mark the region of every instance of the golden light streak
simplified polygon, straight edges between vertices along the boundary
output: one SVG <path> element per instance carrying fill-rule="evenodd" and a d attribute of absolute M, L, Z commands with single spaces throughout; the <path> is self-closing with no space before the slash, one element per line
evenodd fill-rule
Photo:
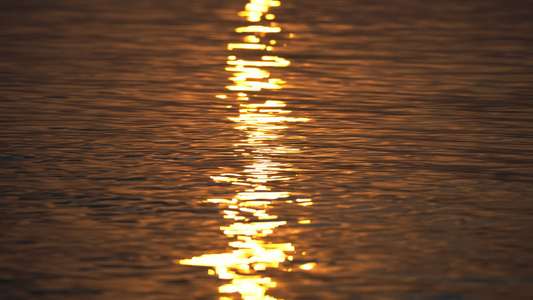
<path fill-rule="evenodd" d="M 289 116 L 293 112 L 287 109 L 284 101 L 267 99 L 262 101 L 255 99 L 259 92 L 264 89 L 281 90 L 286 82 L 280 78 L 273 78 L 270 73 L 290 65 L 290 60 L 274 55 L 263 55 L 271 52 L 278 43 L 273 37 L 282 30 L 275 22 L 264 21 L 271 26 L 253 24 L 236 28 L 235 32 L 244 34 L 241 41 L 228 43 L 227 49 L 240 55 L 228 55 L 225 70 L 230 73 L 229 79 L 232 83 L 225 88 L 231 93 L 216 95 L 218 99 L 228 99 L 232 96 L 238 101 L 248 101 L 239 104 L 237 114 L 227 118 L 235 123 L 234 129 L 242 131 L 243 137 L 240 142 L 234 144 L 234 155 L 249 161 L 240 173 L 225 173 L 210 177 L 214 182 L 234 185 L 237 190 L 233 197 L 225 198 L 214 198 L 203 201 L 219 207 L 224 219 L 232 223 L 219 229 L 233 240 L 228 243 L 231 250 L 224 253 L 202 255 L 188 259 L 176 260 L 179 264 L 210 267 L 208 273 L 228 282 L 219 287 L 219 293 L 239 293 L 243 300 L 262 300 L 277 299 L 267 295 L 267 291 L 277 285 L 264 271 L 271 268 L 291 271 L 294 269 L 281 267 L 284 262 L 293 259 L 294 246 L 290 243 L 271 243 L 264 240 L 266 236 L 273 234 L 275 229 L 288 223 L 268 211 L 274 206 L 293 202 L 301 206 L 313 204 L 311 199 L 297 198 L 289 192 L 277 189 L 273 182 L 288 181 L 292 179 L 296 170 L 288 162 L 276 161 L 278 156 L 299 152 L 296 148 L 281 145 L 282 140 L 286 137 L 283 131 L 293 122 L 308 122 L 308 118 Z M 268 11 L 272 8 L 280 5 L 279 1 L 265 0 L 251 0 L 239 15 L 254 23 L 264 20 L 272 20 L 276 17 Z M 313 262 L 299 265 L 299 270 L 310 270 L 316 266 Z M 297 220 L 298 224 L 310 224 L 310 219 Z M 219 300 L 226 300 L 231 298 L 222 296 Z M 246 54 L 246 58 L 239 57 Z"/>

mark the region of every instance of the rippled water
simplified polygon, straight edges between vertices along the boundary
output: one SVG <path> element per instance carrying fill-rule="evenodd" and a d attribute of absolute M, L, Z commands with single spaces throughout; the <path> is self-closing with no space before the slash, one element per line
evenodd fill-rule
<path fill-rule="evenodd" d="M 246 0 L 154 1 L 16 1 L 0 1 L 0 194 L 0 299 L 233 299 L 404 299 L 528 299 L 533 291 L 533 117 L 533 35 L 533 19 L 526 1 L 416 1 L 282 0 L 279 7 L 248 6 L 248 11 L 262 12 L 260 23 L 238 14 L 245 10 Z M 234 43 L 264 44 L 266 49 L 227 49 Z M 238 33 L 240 27 L 252 32 Z M 262 29 L 246 27 L 260 24 Z"/>

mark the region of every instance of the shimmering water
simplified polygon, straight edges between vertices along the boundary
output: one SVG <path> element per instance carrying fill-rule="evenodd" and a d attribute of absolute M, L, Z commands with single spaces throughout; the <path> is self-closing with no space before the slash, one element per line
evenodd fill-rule
<path fill-rule="evenodd" d="M 406 1 L 293 0 L 263 1 L 230 0 L 168 1 L 82 0 L 19 1 L 0 1 L 0 299 L 269 299 L 529 299 L 533 291 L 533 86 L 533 20 L 527 1 Z"/>

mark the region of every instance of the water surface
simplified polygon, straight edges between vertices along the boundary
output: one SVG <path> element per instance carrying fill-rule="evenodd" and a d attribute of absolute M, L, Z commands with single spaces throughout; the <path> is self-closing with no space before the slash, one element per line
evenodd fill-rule
<path fill-rule="evenodd" d="M 0 194 L 0 299 L 240 299 L 241 294 L 253 299 L 403 299 L 528 299 L 533 287 L 532 255 L 533 195 L 532 19 L 526 1 L 411 1 L 285 0 L 262 14 L 259 24 L 280 32 L 235 32 L 255 22 L 237 14 L 245 9 L 246 1 L 48 1 L 40 3 L 7 0 L 0 3 Z M 243 82 L 233 78 L 237 61 L 283 62 L 277 66 L 255 66 L 269 74 L 257 81 L 250 75 Z M 228 49 L 228 43 L 266 44 L 265 49 Z M 236 252 L 255 261 L 229 261 Z M 195 258 L 215 258 L 215 262 L 190 263 Z M 270 83 L 258 89 L 251 81 Z"/>

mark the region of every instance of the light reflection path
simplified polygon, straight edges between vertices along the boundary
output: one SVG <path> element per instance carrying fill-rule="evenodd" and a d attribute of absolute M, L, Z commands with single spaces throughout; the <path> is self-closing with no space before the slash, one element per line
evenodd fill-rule
<path fill-rule="evenodd" d="M 287 60 L 270 54 L 277 42 L 268 35 L 281 32 L 281 28 L 271 20 L 276 17 L 268 11 L 272 8 L 280 5 L 280 1 L 258 0 L 251 0 L 239 15 L 245 18 L 252 25 L 237 28 L 236 32 L 245 34 L 241 43 L 228 43 L 228 49 L 237 51 L 248 58 L 240 58 L 234 55 L 228 57 L 226 71 L 230 72 L 232 84 L 226 87 L 230 91 L 236 93 L 236 100 L 239 104 L 239 115 L 228 118 L 237 124 L 235 128 L 244 132 L 244 138 L 234 146 L 234 155 L 247 157 L 251 162 L 246 166 L 241 174 L 221 174 L 211 178 L 216 182 L 227 182 L 239 187 L 240 191 L 231 199 L 209 199 L 205 201 L 223 206 L 224 218 L 234 221 L 231 225 L 220 227 L 224 234 L 234 239 L 228 244 L 232 250 L 226 253 L 204 255 L 177 261 L 181 264 L 212 267 L 208 273 L 230 282 L 219 287 L 219 292 L 226 295 L 220 299 L 231 299 L 227 293 L 239 293 L 244 300 L 263 299 L 277 299 L 267 295 L 268 289 L 277 286 L 275 281 L 261 273 L 268 268 L 281 268 L 281 264 L 287 260 L 292 260 L 291 254 L 296 250 L 291 243 L 268 243 L 264 238 L 273 233 L 274 229 L 287 223 L 277 216 L 268 213 L 274 202 L 285 202 L 304 206 L 312 204 L 311 200 L 296 197 L 287 191 L 276 191 L 274 182 L 289 181 L 293 178 L 294 170 L 290 164 L 276 161 L 276 156 L 299 152 L 298 149 L 285 146 L 280 143 L 280 138 L 285 137 L 284 130 L 293 122 L 304 122 L 310 120 L 305 118 L 290 117 L 291 111 L 286 109 L 286 103 L 278 100 L 267 100 L 263 102 L 255 102 L 251 100 L 259 91 L 267 89 L 282 89 L 284 81 L 278 78 L 272 78 L 270 73 L 266 68 L 283 68 L 291 63 Z M 300 265 L 301 269 L 308 270 L 315 266 L 311 263 Z M 230 95 L 216 95 L 225 100 Z M 253 60 L 248 59 L 250 55 L 259 56 Z M 309 220 L 300 220 L 299 223 L 309 223 Z"/>

